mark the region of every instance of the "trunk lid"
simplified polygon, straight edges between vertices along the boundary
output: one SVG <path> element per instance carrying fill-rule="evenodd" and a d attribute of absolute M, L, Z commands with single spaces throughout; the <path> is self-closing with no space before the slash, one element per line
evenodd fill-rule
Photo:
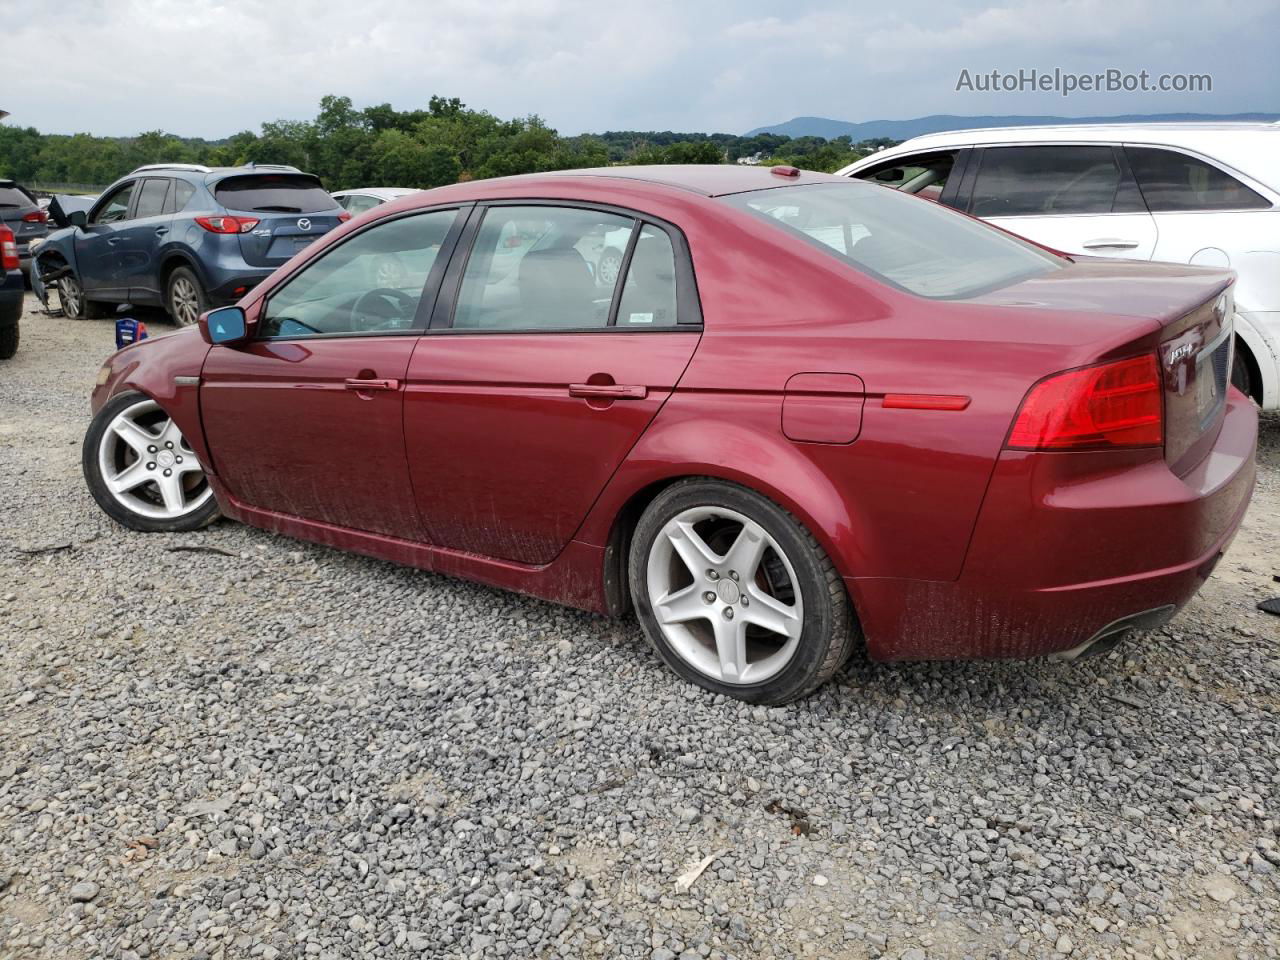
<path fill-rule="evenodd" d="M 1068 266 L 985 295 L 975 302 L 1026 309 L 1041 308 L 1056 321 L 1042 330 L 1025 329 L 1027 339 L 1092 344 L 1097 350 L 1092 357 L 1071 358 L 1077 363 L 1124 358 L 1153 350 L 1158 356 L 1164 403 L 1165 459 L 1179 477 L 1194 467 L 1213 445 L 1224 416 L 1234 346 L 1231 290 L 1235 275 L 1231 270 L 1074 256 Z"/>
<path fill-rule="evenodd" d="M 227 177 L 216 184 L 213 190 L 215 197 L 231 215 L 256 217 L 259 221 L 251 231 L 239 235 L 241 253 L 248 265 L 275 268 L 339 224 L 342 210 L 313 175 L 293 173 L 255 173 Z"/>

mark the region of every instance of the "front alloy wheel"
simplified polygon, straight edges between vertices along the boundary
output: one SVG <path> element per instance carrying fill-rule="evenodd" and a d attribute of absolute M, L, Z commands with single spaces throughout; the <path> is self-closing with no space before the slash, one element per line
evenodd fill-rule
<path fill-rule="evenodd" d="M 208 524 L 219 514 L 215 498 L 196 456 L 175 423 L 154 400 L 139 394 L 123 394 L 110 400 L 93 419 L 83 445 L 82 464 L 90 491 L 103 510 L 128 528 L 150 532 L 195 530 Z"/>
<path fill-rule="evenodd" d="M 822 548 L 789 513 L 753 491 L 718 481 L 696 480 L 677 483 L 657 497 L 638 523 L 630 557 L 630 575 L 633 597 L 642 626 L 660 655 L 677 673 L 711 690 L 755 703 L 778 704 L 799 698 L 827 680 L 848 656 L 855 630 L 843 583 Z"/>

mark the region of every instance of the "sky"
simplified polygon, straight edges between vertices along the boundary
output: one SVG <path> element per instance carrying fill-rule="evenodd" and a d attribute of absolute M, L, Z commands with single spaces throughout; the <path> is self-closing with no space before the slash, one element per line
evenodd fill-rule
<path fill-rule="evenodd" d="M 597 0 L 365 0 L 358 2 L 268 0 L 0 0 L 6 52 L 21 51 L 0 91 L 0 107 L 14 114 L 7 122 L 52 132 L 127 135 L 151 129 L 214 139 L 276 119 L 310 119 L 324 94 L 345 94 L 359 106 L 388 102 L 400 110 L 424 106 L 432 94 L 454 97 L 504 118 L 538 114 L 562 133 L 631 129 L 738 133 L 801 115 L 850 120 L 903 119 L 932 114 L 1046 114 L 1074 116 L 1169 112 L 1280 112 L 1279 4 L 1274 0 L 1235 0 L 1210 4 L 1177 0 L 960 0 L 936 4 L 810 0 L 639 0 L 614 4 Z M 1080 93 L 956 91 L 961 73 L 1056 69 L 1073 72 L 1209 73 L 1213 92 Z"/>

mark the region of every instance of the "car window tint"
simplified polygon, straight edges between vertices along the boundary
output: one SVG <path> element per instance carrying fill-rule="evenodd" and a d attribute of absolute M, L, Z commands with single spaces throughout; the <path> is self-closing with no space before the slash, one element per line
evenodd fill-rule
<path fill-rule="evenodd" d="M 35 201 L 21 188 L 16 185 L 2 185 L 0 189 L 0 207 L 25 207 L 35 205 Z"/>
<path fill-rule="evenodd" d="M 468 260 L 454 314 L 454 329 L 512 330 L 580 329 L 606 326 L 618 275 L 615 269 L 599 269 L 606 253 L 626 248 L 635 222 L 630 218 L 596 211 L 542 206 L 496 207 L 487 210 Z"/>
<path fill-rule="evenodd" d="M 920 154 L 897 158 L 873 166 L 855 175 L 859 179 L 863 179 L 910 193 L 923 195 L 931 199 L 938 199 L 954 167 L 956 151 L 942 153 Z"/>
<path fill-rule="evenodd" d="M 165 199 L 169 186 L 169 181 L 165 179 L 147 179 L 142 183 L 134 215 L 135 219 L 157 216 L 163 214 L 165 203 Z"/>
<path fill-rule="evenodd" d="M 215 198 L 229 210 L 258 212 L 315 213 L 334 209 L 338 205 L 313 176 L 301 174 L 254 174 L 229 177 L 219 182 L 214 189 Z"/>
<path fill-rule="evenodd" d="M 1204 210 L 1234 210 L 1267 208 L 1272 205 L 1263 197 L 1228 174 L 1200 160 L 1174 151 L 1142 147 L 1126 147 L 1126 153 L 1149 209 L 1153 212 Z"/>
<path fill-rule="evenodd" d="M 166 212 L 180 212 L 185 208 L 191 197 L 195 193 L 195 189 L 192 185 L 181 180 L 175 180 L 173 189 L 170 194 L 170 203 L 171 209 Z"/>
<path fill-rule="evenodd" d="M 677 296 L 675 254 L 670 238 L 665 231 L 646 224 L 641 230 L 634 248 L 615 323 L 619 328 L 649 328 L 675 325 L 677 321 Z"/>
<path fill-rule="evenodd" d="M 724 201 L 752 213 L 867 274 L 914 294 L 930 298 L 951 299 L 973 296 L 1060 268 L 1066 262 L 1039 248 L 939 205 L 852 179 L 842 183 L 777 188 L 730 195 Z"/>
<path fill-rule="evenodd" d="M 1112 147 L 1105 146 L 1045 146 L 990 148 L 984 149 L 974 187 L 970 213 L 980 217 L 1111 213 L 1122 179 Z"/>
<path fill-rule="evenodd" d="M 260 337 L 298 337 L 343 333 L 393 332 L 412 329 L 428 277 L 457 214 L 454 209 L 403 217 L 373 226 L 331 249 L 300 270 L 284 286 L 270 296 L 261 319 Z"/>
<path fill-rule="evenodd" d="M 131 182 L 122 186 L 112 193 L 103 204 L 99 206 L 90 222 L 105 224 L 126 220 L 131 197 L 135 184 Z"/>

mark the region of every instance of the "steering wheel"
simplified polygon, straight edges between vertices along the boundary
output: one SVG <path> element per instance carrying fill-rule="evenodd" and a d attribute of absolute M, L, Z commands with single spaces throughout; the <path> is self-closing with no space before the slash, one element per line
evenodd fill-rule
<path fill-rule="evenodd" d="M 367 291 L 358 297 L 349 310 L 352 329 L 365 331 L 384 329 L 394 329 L 406 321 L 411 321 L 416 307 L 416 299 L 402 291 L 386 287 L 378 287 Z"/>

